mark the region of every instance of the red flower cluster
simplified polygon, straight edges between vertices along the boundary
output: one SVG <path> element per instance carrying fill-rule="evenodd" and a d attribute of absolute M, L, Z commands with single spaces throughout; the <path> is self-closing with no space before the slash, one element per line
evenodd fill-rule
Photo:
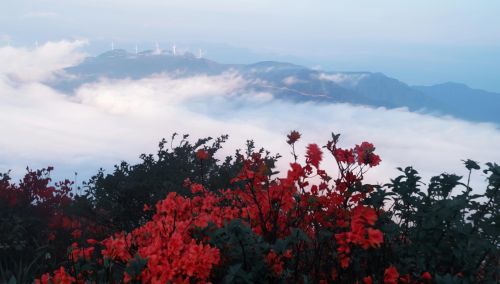
<path fill-rule="evenodd" d="M 41 279 L 35 279 L 35 284 L 67 284 L 76 283 L 76 279 L 70 275 L 65 271 L 64 267 L 61 266 L 58 270 L 55 271 L 53 276 L 52 277 L 47 273 L 43 275 L 42 275 Z"/>
<path fill-rule="evenodd" d="M 318 168 L 320 163 L 322 159 L 322 153 L 317 144 L 309 144 L 307 147 L 307 162 L 311 164 L 315 167 Z"/>
<path fill-rule="evenodd" d="M 103 256 L 95 263 L 102 265 L 113 263 L 129 268 L 120 276 L 123 282 L 139 281 L 143 283 L 177 283 L 210 282 L 215 267 L 223 267 L 229 259 L 216 247 L 209 243 L 210 239 L 203 231 L 221 228 L 234 219 L 240 220 L 267 243 L 273 244 L 290 236 L 294 228 L 303 231 L 307 238 L 279 252 L 270 248 L 261 257 L 275 278 L 286 277 L 286 267 L 294 255 L 299 259 L 294 261 L 294 269 L 308 270 L 308 264 L 299 257 L 321 249 L 331 254 L 319 260 L 321 267 L 328 267 L 329 275 L 318 273 L 314 276 L 322 282 L 337 278 L 340 272 L 350 267 L 351 255 L 354 250 L 369 250 L 379 248 L 384 241 L 383 233 L 375 227 L 378 217 L 376 210 L 361 203 L 369 192 L 354 189 L 361 183 L 364 171 L 355 169 L 364 165 L 375 166 L 380 162 L 372 144 L 365 142 L 353 149 L 337 149 L 335 138 L 325 146 L 335 157 L 340 170 L 337 179 L 332 179 L 320 165 L 324 155 L 317 144 L 307 145 L 305 166 L 294 162 L 283 178 L 271 178 L 265 159 L 258 153 L 251 154 L 244 160 L 242 169 L 231 182 L 239 186 L 232 190 L 207 190 L 204 186 L 186 180 L 185 185 L 190 187 L 193 197 L 184 197 L 172 192 L 155 206 L 156 210 L 150 221 L 129 233 L 121 232 L 107 238 L 97 244 L 95 240 L 89 240 L 89 248 L 79 248 L 75 243 L 70 254 L 72 260 L 89 261 L 98 251 L 94 244 L 102 247 L 97 255 Z M 384 283 L 397 283 L 399 274 L 394 267 L 388 267 L 384 275 Z M 292 145 L 298 141 L 300 134 L 295 131 L 288 135 L 288 143 Z M 201 160 L 208 159 L 208 153 L 201 149 L 196 152 L 196 157 Z M 81 270 L 73 280 L 84 283 L 84 275 L 92 275 Z M 138 259 L 145 263 L 137 273 L 131 271 Z M 64 269 L 57 272 L 51 279 L 62 278 Z M 372 276 L 365 276 L 362 283 L 372 283 Z M 44 275 L 38 283 L 44 283 L 49 275 Z M 325 231 L 326 241 L 317 236 Z M 145 211 L 152 210 L 145 205 Z"/>
<path fill-rule="evenodd" d="M 1 248 L 13 247 L 16 243 L 21 244 L 24 254 L 28 255 L 36 250 L 37 255 L 40 251 L 46 251 L 46 255 L 50 257 L 53 263 L 57 263 L 66 258 L 67 247 L 82 237 L 84 226 L 87 232 L 94 235 L 97 231 L 97 227 L 93 223 L 80 216 L 76 218 L 68 215 L 68 209 L 74 200 L 71 187 L 74 183 L 68 180 L 53 183 L 50 177 L 52 167 L 35 171 L 28 169 L 26 174 L 18 184 L 11 183 L 8 175 L 0 174 L 0 212 L 10 217 L 1 219 L 3 231 L 0 235 Z M 13 252 L 3 249 L 0 253 L 2 260 L 11 263 L 18 262 L 6 257 Z M 40 265 L 35 260 L 33 266 Z M 9 220 L 19 220 L 15 222 Z M 8 267 L 3 269 L 9 270 Z"/>
<path fill-rule="evenodd" d="M 79 248 L 77 243 L 73 243 L 70 249 L 70 256 L 74 262 L 80 259 L 82 259 L 88 261 L 91 259 L 95 249 L 95 247 L 81 248 Z"/>
<path fill-rule="evenodd" d="M 381 161 L 380 157 L 372 152 L 376 151 L 375 150 L 375 147 L 370 143 L 366 142 L 362 142 L 361 145 L 356 145 L 354 149 L 355 152 L 357 156 L 357 161 L 359 165 L 365 164 L 363 165 L 377 166 Z"/>
<path fill-rule="evenodd" d="M 209 156 L 208 152 L 203 149 L 198 149 L 196 153 L 196 157 L 201 160 L 206 160 L 210 157 Z"/>
<path fill-rule="evenodd" d="M 300 139 L 301 135 L 298 131 L 291 131 L 291 133 L 287 135 L 288 141 L 287 139 L 287 143 L 291 145 L 298 141 Z"/>
<path fill-rule="evenodd" d="M 333 154 L 335 158 L 338 162 L 350 164 L 354 164 L 355 162 L 355 158 L 352 149 L 344 149 L 338 148 L 333 151 Z"/>
<path fill-rule="evenodd" d="M 349 257 L 352 245 L 356 245 L 362 247 L 363 249 L 378 248 L 383 242 L 383 235 L 380 230 L 369 227 L 374 225 L 378 217 L 377 216 L 374 209 L 366 207 L 360 205 L 353 209 L 353 215 L 351 221 L 351 231 L 340 233 L 335 235 L 336 240 L 339 245 L 337 250 L 338 250 L 340 260 L 342 268 L 347 268 L 349 265 Z"/>
<path fill-rule="evenodd" d="M 271 250 L 267 255 L 266 258 L 266 262 L 274 273 L 278 276 L 282 273 L 284 269 L 283 267 L 284 263 L 279 256 L 275 251 Z"/>
<path fill-rule="evenodd" d="M 432 279 L 432 277 L 430 273 L 428 272 L 424 272 L 421 277 L 422 277 L 423 280 L 427 281 L 431 281 Z"/>
<path fill-rule="evenodd" d="M 394 266 L 391 266 L 384 270 L 384 284 L 397 284 L 398 282 L 399 274 L 397 270 Z"/>

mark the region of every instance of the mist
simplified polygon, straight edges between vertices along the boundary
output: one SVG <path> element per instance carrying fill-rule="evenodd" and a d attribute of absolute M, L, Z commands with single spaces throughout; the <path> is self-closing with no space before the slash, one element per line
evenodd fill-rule
<path fill-rule="evenodd" d="M 155 153 L 161 137 L 169 138 L 174 132 L 190 134 L 192 139 L 229 134 L 230 138 L 221 155 L 230 154 L 242 147 L 247 139 L 253 139 L 257 145 L 284 156 L 279 163 L 279 168 L 285 170 L 291 158 L 289 147 L 286 143 L 286 134 L 293 129 L 303 134 L 298 146 L 303 149 L 310 143 L 326 144 L 332 132 L 341 133 L 341 145 L 348 148 L 367 140 L 374 143 L 382 159 L 381 165 L 371 171 L 367 177 L 372 182 L 384 183 L 397 174 L 396 167 L 413 166 L 427 178 L 443 172 L 467 174 L 461 160 L 469 158 L 481 162 L 500 161 L 500 151 L 496 151 L 500 140 L 500 132 L 496 126 L 486 123 L 472 123 L 448 117 L 437 117 L 410 112 L 405 109 L 374 108 L 344 104 L 295 103 L 275 99 L 272 93 L 258 93 L 245 90 L 246 82 L 238 73 L 230 72 L 215 76 L 195 76 L 187 78 L 174 78 L 164 73 L 137 80 L 128 79 L 114 80 L 103 78 L 96 82 L 80 86 L 73 94 L 66 94 L 49 87 L 48 83 L 57 75 L 64 75 L 62 68 L 79 63 L 86 55 L 80 51 L 86 41 L 60 41 L 47 43 L 32 49 L 8 47 L 0 48 L 0 112 L 0 172 L 11 170 L 14 177 L 20 177 L 27 166 L 34 168 L 55 166 L 55 177 L 73 179 L 76 171 L 80 182 L 86 180 L 101 167 L 109 172 L 113 165 L 123 160 L 136 162 L 140 153 Z M 482 185 L 485 177 L 477 172 L 472 178 L 472 185 Z M 323 165 L 327 169 L 333 166 L 331 160 Z"/>

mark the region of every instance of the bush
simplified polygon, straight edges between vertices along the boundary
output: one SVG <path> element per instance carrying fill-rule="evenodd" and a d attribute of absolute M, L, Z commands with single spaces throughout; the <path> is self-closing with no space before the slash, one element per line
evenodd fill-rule
<path fill-rule="evenodd" d="M 51 185 L 50 173 L 52 168 L 35 171 L 28 169 L 26 175 L 17 185 L 12 183 L 9 174 L 0 174 L 0 280 L 3 284 L 12 278 L 21 283 L 32 281 L 34 275 L 39 274 L 48 269 L 53 269 L 66 259 L 66 247 L 70 245 L 73 231 L 78 230 L 82 224 L 63 213 L 73 200 L 71 190 L 72 183 L 68 180 Z"/>
<path fill-rule="evenodd" d="M 425 189 L 416 171 L 411 168 L 401 169 L 402 174 L 384 186 L 366 184 L 363 180 L 364 173 L 381 162 L 372 144 L 365 142 L 347 150 L 338 146 L 339 135 L 335 135 L 322 149 L 315 144 L 307 145 L 305 163 L 299 163 L 294 148 L 301 135 L 294 131 L 288 137 L 294 159 L 287 173 L 278 177 L 273 169 L 275 159 L 262 151 L 255 151 L 251 142 L 245 154 L 238 154 L 235 161 L 219 164 L 212 158 L 222 139 L 211 147 L 201 147 L 204 143 L 192 145 L 186 142 L 171 152 L 163 151 L 165 142 L 161 142 L 158 161 L 151 156 L 143 156 L 143 165 L 118 167 L 113 175 L 94 179 L 87 195 L 93 211 L 110 217 L 117 225 L 109 236 L 100 241 L 82 238 L 70 246 L 67 261 L 52 274 L 45 274 L 37 281 L 44 283 L 98 282 L 163 283 L 217 282 L 238 283 L 272 282 L 325 283 L 495 283 L 499 280 L 498 228 L 498 209 L 500 178 L 500 166 L 488 163 L 484 171 L 488 176 L 488 185 L 484 194 L 477 194 L 456 175 L 444 174 L 433 178 Z M 325 151 L 335 159 L 338 169 L 334 176 L 321 167 Z M 465 164 L 470 173 L 480 167 L 469 159 Z M 124 220 L 120 214 L 128 214 L 132 221 Z M 162 173 L 160 169 L 171 170 L 173 174 Z M 159 200 L 154 207 L 150 206 L 154 200 Z M 186 167 L 181 169 L 173 160 Z M 171 184 L 162 187 L 167 179 Z M 135 212 L 126 213 L 126 207 Z M 230 178 L 237 166 L 238 171 Z M 169 178 L 158 178 L 164 174 Z"/>
<path fill-rule="evenodd" d="M 152 214 L 145 214 L 143 210 L 144 205 L 152 206 L 166 197 L 168 193 L 175 192 L 184 196 L 192 195 L 183 185 L 186 179 L 212 189 L 233 187 L 229 180 L 237 174 L 243 163 L 244 157 L 240 150 L 233 156 L 228 156 L 221 162 L 215 156 L 227 139 L 227 135 L 214 139 L 210 137 L 197 140 L 194 144 L 188 141 L 188 135 L 183 135 L 178 144 L 176 140 L 177 134 L 173 134 L 169 144 L 164 138 L 159 144 L 157 155 L 145 154 L 140 155 L 141 163 L 132 166 L 126 162 L 116 165 L 113 173 L 107 175 L 102 169 L 85 185 L 88 210 L 84 213 L 112 232 L 125 230 L 130 231 L 146 222 Z M 261 148 L 259 152 L 264 155 L 266 163 L 270 168 L 274 168 L 274 163 L 279 156 L 272 156 Z M 256 150 L 252 141 L 247 141 L 246 153 Z"/>

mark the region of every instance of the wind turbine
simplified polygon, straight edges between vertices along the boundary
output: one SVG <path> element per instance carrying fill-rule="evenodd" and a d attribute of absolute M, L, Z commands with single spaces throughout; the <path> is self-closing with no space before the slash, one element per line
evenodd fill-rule
<path fill-rule="evenodd" d="M 157 41 L 155 44 L 155 54 L 161 54 L 161 50 L 159 46 L 159 44 Z"/>
<path fill-rule="evenodd" d="M 135 48 L 135 52 L 137 56 L 138 53 L 138 46 L 136 43 Z"/>
<path fill-rule="evenodd" d="M 111 46 L 111 50 L 114 51 L 114 43 L 112 40 Z"/>
<path fill-rule="evenodd" d="M 38 48 L 39 47 L 38 40 L 36 40 L 35 43 L 36 48 Z"/>
<path fill-rule="evenodd" d="M 172 53 L 174 57 L 176 54 L 176 47 L 175 42 L 172 47 Z"/>
<path fill-rule="evenodd" d="M 198 58 L 201 59 L 205 53 L 201 48 L 199 48 L 198 53 Z"/>

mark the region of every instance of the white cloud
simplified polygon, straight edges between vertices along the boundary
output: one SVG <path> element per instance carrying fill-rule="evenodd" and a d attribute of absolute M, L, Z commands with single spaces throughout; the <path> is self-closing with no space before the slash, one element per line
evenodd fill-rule
<path fill-rule="evenodd" d="M 73 65 L 84 59 L 85 54 L 77 49 L 86 44 L 86 41 L 77 40 L 79 41 L 70 41 L 48 42 L 42 44 L 35 48 L 31 49 L 8 46 L 0 47 L 0 62 L 3 62 L 0 66 L 0 79 L 14 81 L 18 83 L 33 82 L 38 82 L 51 79 L 54 74 L 63 68 Z"/>
<path fill-rule="evenodd" d="M 303 82 L 294 76 L 289 76 L 285 78 L 282 81 L 285 85 L 290 86 L 301 82 Z"/>
<path fill-rule="evenodd" d="M 368 76 L 365 74 L 359 73 L 354 73 L 350 74 L 346 73 L 335 73 L 331 74 L 325 73 L 321 73 L 318 75 L 318 79 L 327 81 L 331 81 L 341 86 L 346 87 L 354 87 L 363 79 Z"/>
<path fill-rule="evenodd" d="M 238 90 L 242 89 L 247 83 L 235 73 L 226 73 L 218 76 L 199 76 L 188 78 L 173 79 L 167 75 L 158 75 L 138 80 L 103 80 L 99 82 L 84 85 L 76 91 L 76 98 L 83 104 L 99 108 L 107 112 L 120 114 L 127 113 L 146 114 L 149 116 L 163 112 L 163 106 L 176 105 L 190 99 L 201 99 L 209 97 L 216 97 L 222 95 L 236 95 Z"/>
<path fill-rule="evenodd" d="M 75 47 L 76 43 L 67 42 L 62 44 L 48 43 L 45 51 L 7 48 L 0 49 L 0 58 L 16 61 L 8 55 L 17 57 L 19 64 L 0 67 L 0 74 L 16 74 L 17 80 L 0 80 L 0 124 L 2 136 L 0 140 L 0 172 L 13 168 L 18 175 L 26 165 L 37 167 L 55 165 L 58 172 L 67 176 L 75 170 L 87 177 L 102 166 L 109 169 L 120 160 L 136 160 L 140 153 L 154 153 L 158 141 L 163 137 L 169 137 L 173 132 L 188 133 L 195 137 L 215 136 L 228 133 L 231 138 L 225 149 L 227 154 L 243 146 L 246 139 L 254 138 L 257 144 L 284 155 L 280 165 L 286 168 L 289 158 L 285 135 L 293 128 L 302 132 L 301 150 L 310 142 L 326 143 L 332 131 L 343 134 L 342 145 L 351 146 L 366 140 L 374 143 L 383 160 L 382 165 L 371 172 L 370 181 L 384 182 L 395 174 L 397 166 L 413 165 L 427 177 L 444 171 L 465 174 L 460 159 L 471 158 L 481 162 L 500 161 L 500 152 L 496 151 L 500 137 L 500 131 L 492 125 L 471 123 L 449 118 L 440 118 L 409 112 L 401 109 L 391 110 L 354 106 L 343 104 L 325 105 L 310 103 L 295 104 L 273 99 L 270 93 L 247 93 L 244 88 L 247 82 L 235 73 L 228 73 L 217 76 L 198 76 L 187 78 L 174 78 L 162 75 L 136 80 L 106 80 L 81 86 L 73 96 L 63 94 L 43 84 L 43 80 L 52 77 L 59 67 L 80 60 L 81 55 Z M 477 184 L 481 182 L 482 177 L 476 174 L 472 181 Z M 333 167 L 330 160 L 324 167 Z M 66 46 L 65 53 L 58 49 Z"/>

